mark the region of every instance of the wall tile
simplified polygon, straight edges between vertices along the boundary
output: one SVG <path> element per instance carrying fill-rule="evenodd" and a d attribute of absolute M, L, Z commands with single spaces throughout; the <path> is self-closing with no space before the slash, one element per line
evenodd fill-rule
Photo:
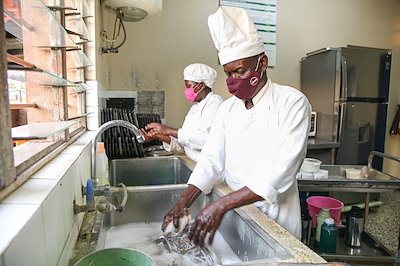
<path fill-rule="evenodd" d="M 65 224 L 65 228 L 68 233 L 71 228 L 74 221 L 74 216 L 70 214 L 73 213 L 73 201 L 75 198 L 75 186 L 74 179 L 76 175 L 77 170 L 76 167 L 76 163 L 74 163 L 74 164 L 62 179 L 61 184 L 62 203 L 64 212 L 63 213 Z"/>
<path fill-rule="evenodd" d="M 3 252 L 13 240 L 29 221 L 35 212 L 37 212 L 40 206 L 39 204 L 22 205 L 18 204 L 0 204 L 0 240 L 0 254 L 4 253 Z"/>
<path fill-rule="evenodd" d="M 93 86 L 92 84 L 89 84 L 93 89 L 86 91 L 86 105 L 92 107 L 97 107 L 98 105 L 98 98 L 97 85 Z"/>
<path fill-rule="evenodd" d="M 65 245 L 58 262 L 56 266 L 62 266 L 69 265 L 69 260 L 73 257 L 74 247 L 79 234 L 79 226 L 78 222 L 75 222 L 68 236 L 68 238 Z"/>
<path fill-rule="evenodd" d="M 94 131 L 88 131 L 84 134 L 73 143 L 75 144 L 89 144 L 95 135 L 96 132 Z"/>
<path fill-rule="evenodd" d="M 50 179 L 61 180 L 62 176 L 66 173 L 69 168 L 78 157 L 76 154 L 62 153 L 61 153 L 32 176 L 31 175 L 31 179 Z"/>
<path fill-rule="evenodd" d="M 4 203 L 21 204 L 42 204 L 47 197 L 50 193 L 56 186 L 58 182 L 57 180 L 39 179 L 29 179 L 17 190 L 8 197 L 2 201 Z"/>
<path fill-rule="evenodd" d="M 22 266 L 26 265 L 33 266 L 43 266 L 48 265 L 47 260 L 46 246 L 44 230 L 44 226 L 42 210 L 41 207 L 32 217 L 28 223 L 20 233 L 16 237 L 3 254 L 4 258 L 4 264 L 12 266 L 15 265 Z"/>
<path fill-rule="evenodd" d="M 68 235 L 66 231 L 65 224 L 65 217 L 73 215 L 71 209 L 67 210 L 63 208 L 61 183 L 56 186 L 56 187 L 48 197 L 43 204 L 43 216 L 45 232 L 48 265 L 56 265 Z"/>
<path fill-rule="evenodd" d="M 92 114 L 87 116 L 87 128 L 90 130 L 97 130 L 99 126 L 99 110 L 97 106 L 93 107 L 87 107 L 87 112 Z"/>
<path fill-rule="evenodd" d="M 61 152 L 63 153 L 61 154 L 67 154 L 80 155 L 86 146 L 88 144 L 82 143 L 75 143 L 69 146 Z"/>

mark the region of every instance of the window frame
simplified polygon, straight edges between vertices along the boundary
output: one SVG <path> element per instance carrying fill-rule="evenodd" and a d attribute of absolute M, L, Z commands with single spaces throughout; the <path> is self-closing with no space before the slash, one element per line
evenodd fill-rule
<path fill-rule="evenodd" d="M 51 134 L 53 141 L 49 141 L 47 145 L 31 143 L 21 145 L 13 148 L 13 144 L 11 129 L 11 109 L 20 108 L 33 108 L 37 107 L 37 103 L 30 103 L 18 105 L 9 103 L 7 75 L 7 66 L 6 61 L 15 63 L 23 68 L 31 68 L 36 66 L 17 57 L 12 58 L 2 50 L 0 57 L 0 72 L 1 76 L 0 81 L 0 154 L 0 200 L 6 197 L 14 191 L 21 185 L 34 173 L 82 135 L 86 131 L 87 127 L 86 97 L 86 89 L 90 88 L 86 83 L 85 73 L 87 67 L 92 65 L 89 59 L 90 64 L 75 66 L 75 77 L 79 78 L 79 82 L 75 82 L 77 86 L 74 91 L 76 96 L 74 95 L 76 112 L 73 117 L 70 117 L 68 110 L 71 106 L 70 94 L 70 86 L 54 86 L 49 90 L 59 89 L 63 95 L 62 115 L 62 121 L 77 120 L 78 127 L 70 132 L 69 127 L 57 133 Z M 81 15 L 86 28 L 87 23 L 86 19 L 94 17 L 86 14 L 84 8 L 87 4 L 86 0 L 78 0 L 79 8 L 74 9 L 64 6 L 55 6 L 45 5 L 49 10 L 57 19 L 62 27 L 71 35 L 77 35 L 76 32 L 69 30 L 65 27 L 67 17 L 72 16 Z M 58 61 L 57 65 L 61 65 L 61 69 L 56 67 L 55 71 L 60 78 L 67 78 L 72 68 L 68 67 L 67 60 L 72 61 L 71 57 L 67 59 L 68 51 L 80 51 L 85 56 L 86 43 L 90 41 L 86 37 L 85 41 L 76 44 L 77 48 L 68 50 L 67 46 L 59 48 L 46 47 L 50 53 L 55 53 Z M 0 37 L 0 44 L 5 48 L 6 40 L 4 19 L 0 24 L 0 28 L 4 30 L 4 34 Z M 27 160 L 15 160 L 23 153 Z M 4 14 L 4 0 L 1 5 L 0 13 Z M 27 156 L 25 153 L 29 151 L 38 149 Z M 20 7 L 21 0 L 17 0 Z M 84 57 L 82 61 L 87 62 Z M 41 0 L 37 0 L 44 4 Z M 78 37 L 83 36 L 78 34 Z"/>

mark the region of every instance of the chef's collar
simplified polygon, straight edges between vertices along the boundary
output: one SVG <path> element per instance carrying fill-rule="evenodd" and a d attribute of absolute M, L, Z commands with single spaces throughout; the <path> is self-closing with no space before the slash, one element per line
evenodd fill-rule
<path fill-rule="evenodd" d="M 255 105 L 256 105 L 264 95 L 267 91 L 271 91 L 272 90 L 268 90 L 269 86 L 270 88 L 271 82 L 269 78 L 266 83 L 260 91 L 251 99 L 254 106 Z M 267 103 L 270 105 L 270 102 Z M 271 92 L 269 92 L 270 95 Z"/>

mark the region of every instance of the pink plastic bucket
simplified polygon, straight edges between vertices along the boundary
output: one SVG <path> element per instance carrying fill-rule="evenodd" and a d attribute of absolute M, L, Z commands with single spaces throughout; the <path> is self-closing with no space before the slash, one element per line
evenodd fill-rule
<path fill-rule="evenodd" d="M 344 205 L 342 202 L 334 198 L 322 196 L 311 196 L 306 199 L 308 206 L 309 213 L 312 218 L 312 226 L 315 227 L 317 223 L 317 217 L 319 213 L 322 208 L 328 208 L 331 216 L 335 221 L 336 225 L 339 225 L 341 212 Z"/>

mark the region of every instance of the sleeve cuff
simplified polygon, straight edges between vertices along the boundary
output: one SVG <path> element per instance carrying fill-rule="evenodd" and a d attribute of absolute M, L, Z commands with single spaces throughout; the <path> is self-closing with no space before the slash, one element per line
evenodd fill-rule
<path fill-rule="evenodd" d="M 264 184 L 261 187 L 259 183 L 257 183 L 250 182 L 246 184 L 247 187 L 256 194 L 264 198 L 265 201 L 270 204 L 276 204 L 278 200 L 278 195 L 279 195 L 278 191 L 268 184 Z"/>

